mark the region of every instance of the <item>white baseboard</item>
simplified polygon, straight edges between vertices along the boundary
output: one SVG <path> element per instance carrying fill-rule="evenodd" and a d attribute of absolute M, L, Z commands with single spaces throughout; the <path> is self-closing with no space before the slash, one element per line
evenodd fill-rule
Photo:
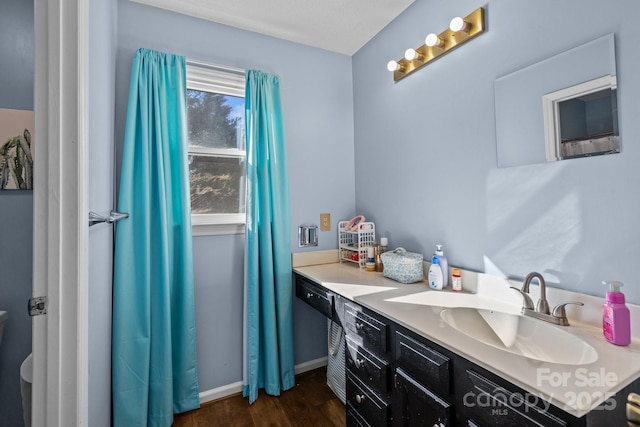
<path fill-rule="evenodd" d="M 199 393 L 200 404 L 212 401 L 242 392 L 243 384 L 241 380 L 237 382 L 233 383 L 205 391 Z M 325 356 L 320 358 L 299 364 L 295 366 L 294 371 L 296 375 L 328 365 L 328 357 Z"/>
<path fill-rule="evenodd" d="M 328 362 L 328 358 L 329 357 L 325 356 L 320 358 L 299 364 L 295 366 L 295 374 L 298 374 L 313 370 L 325 366 L 327 366 Z"/>

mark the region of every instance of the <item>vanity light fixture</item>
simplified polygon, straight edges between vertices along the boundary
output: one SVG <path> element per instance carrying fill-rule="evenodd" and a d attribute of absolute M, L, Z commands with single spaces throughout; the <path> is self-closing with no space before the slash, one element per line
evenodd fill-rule
<path fill-rule="evenodd" d="M 404 58 L 409 61 L 417 60 L 421 60 L 423 55 L 416 50 L 412 48 L 410 48 L 405 51 Z"/>
<path fill-rule="evenodd" d="M 444 44 L 443 40 L 439 38 L 437 34 L 433 33 L 431 33 L 426 36 L 425 41 L 425 45 L 429 47 L 442 47 L 445 45 Z"/>
<path fill-rule="evenodd" d="M 392 72 L 400 71 L 404 71 L 405 68 L 397 61 L 393 60 L 392 60 L 387 63 L 387 69 Z"/>
<path fill-rule="evenodd" d="M 463 18 L 459 17 L 454 17 L 450 22 L 449 29 L 454 32 L 459 32 L 461 31 L 468 32 L 470 26 L 468 22 L 466 22 Z"/>
<path fill-rule="evenodd" d="M 415 49 L 411 48 L 406 50 L 404 57 L 396 61 L 389 61 L 386 68 L 393 73 L 393 79 L 396 82 L 407 76 L 427 64 L 484 32 L 485 32 L 484 8 L 480 7 L 465 17 L 456 17 L 452 19 L 448 28 L 439 34 L 431 33 L 425 37 L 425 44 Z"/>

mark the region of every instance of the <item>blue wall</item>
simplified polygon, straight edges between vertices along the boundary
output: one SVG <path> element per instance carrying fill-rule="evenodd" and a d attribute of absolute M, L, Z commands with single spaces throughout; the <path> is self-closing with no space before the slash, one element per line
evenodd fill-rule
<path fill-rule="evenodd" d="M 116 142 L 121 149 L 132 58 L 137 48 L 144 47 L 180 54 L 190 58 L 229 66 L 258 69 L 280 76 L 289 168 L 292 228 L 292 249 L 297 252 L 297 224 L 318 223 L 320 212 L 331 212 L 334 224 L 339 220 L 352 217 L 355 211 L 353 142 L 353 117 L 351 57 L 336 54 L 122 0 L 118 4 L 118 42 L 116 84 Z M 243 235 L 194 237 L 194 249 L 197 337 L 200 389 L 205 391 L 242 380 L 242 343 Z M 326 319 L 296 299 L 294 307 L 296 364 L 326 356 Z M 338 231 L 321 232 L 319 249 L 336 248 Z"/>
<path fill-rule="evenodd" d="M 32 263 L 32 235 L 33 199 L 31 191 L 1 191 L 0 196 L 0 310 L 9 311 L 9 318 L 5 325 L 4 334 L 0 348 L 0 419 L 0 425 L 10 427 L 22 425 L 19 367 L 31 350 L 31 321 L 26 309 L 27 300 L 31 297 Z M 35 53 L 34 16 L 34 5 L 32 1 L 16 0 L 3 0 L 0 5 L 0 89 L 0 108 L 33 110 L 34 62 Z M 33 140 L 37 146 L 37 134 Z"/>
<path fill-rule="evenodd" d="M 486 271 L 519 278 L 534 270 L 542 272 L 554 286 L 600 296 L 605 293 L 601 280 L 616 279 L 623 281 L 628 300 L 640 304 L 640 286 L 636 269 L 640 253 L 637 219 L 640 215 L 638 192 L 640 153 L 637 95 L 640 91 L 640 55 L 637 47 L 640 42 L 636 19 L 640 14 L 640 3 L 634 0 L 599 1 L 595 0 L 546 0 L 436 1 L 417 1 L 353 57 L 355 137 L 356 204 L 358 212 L 374 219 L 378 230 L 389 233 L 391 246 L 401 246 L 430 256 L 438 242 L 444 245 L 450 264 L 478 271 Z M 609 33 L 615 33 L 617 62 L 619 122 L 622 146 L 622 154 L 501 169 L 497 169 L 494 97 L 494 79 Z M 420 46 L 426 33 L 443 31 L 453 16 L 467 14 L 481 5 L 486 8 L 488 31 L 396 84 L 384 66 L 389 59 L 399 59 L 406 48 Z"/>

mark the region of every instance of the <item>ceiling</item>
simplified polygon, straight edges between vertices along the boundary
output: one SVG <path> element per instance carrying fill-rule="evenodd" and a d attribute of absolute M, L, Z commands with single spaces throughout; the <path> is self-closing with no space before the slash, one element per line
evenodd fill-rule
<path fill-rule="evenodd" d="M 152 6 L 279 38 L 351 56 L 355 53 L 389 23 L 415 1 L 413 0 L 130 0 L 136 2 Z"/>

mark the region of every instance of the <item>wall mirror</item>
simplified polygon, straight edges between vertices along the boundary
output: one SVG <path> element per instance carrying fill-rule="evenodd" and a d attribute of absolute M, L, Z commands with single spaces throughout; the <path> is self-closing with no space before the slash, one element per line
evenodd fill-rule
<path fill-rule="evenodd" d="M 589 156 L 618 153 L 621 149 L 617 115 L 617 81 L 616 77 L 614 35 L 609 34 L 497 79 L 495 85 L 496 131 L 498 167 L 508 167 Z"/>

